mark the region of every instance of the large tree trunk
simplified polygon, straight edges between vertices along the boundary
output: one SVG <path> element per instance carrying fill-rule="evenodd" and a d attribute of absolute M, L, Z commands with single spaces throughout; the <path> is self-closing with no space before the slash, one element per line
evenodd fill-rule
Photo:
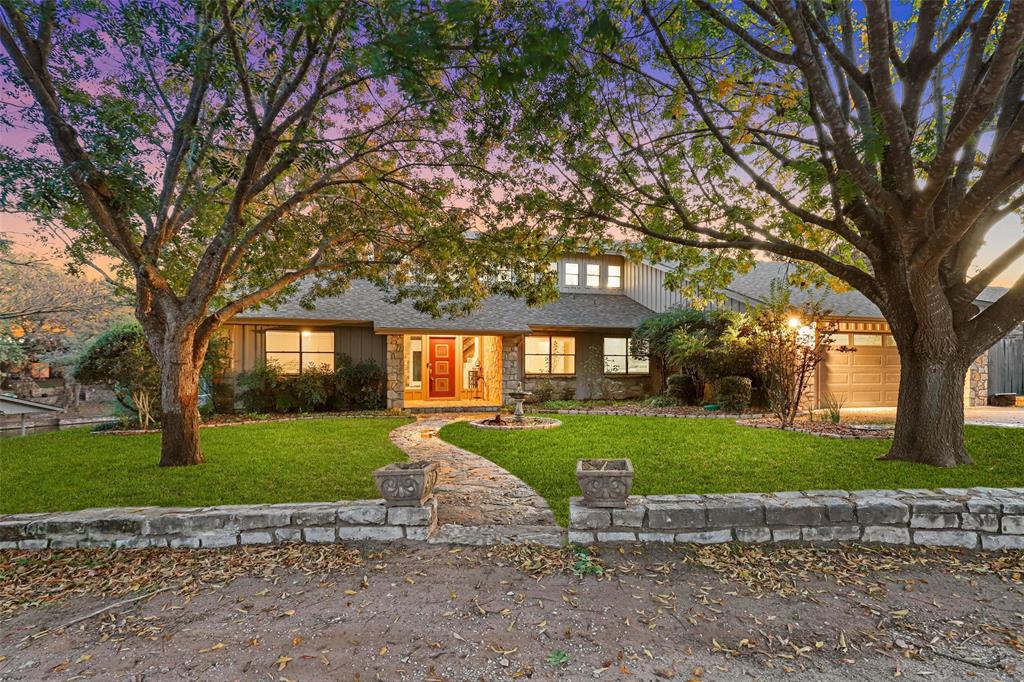
<path fill-rule="evenodd" d="M 200 464 L 204 461 L 199 439 L 200 418 L 199 411 L 199 384 L 201 364 L 195 360 L 192 335 L 184 335 L 166 339 L 159 360 L 161 368 L 161 421 L 162 437 L 160 466 L 182 466 Z"/>
<path fill-rule="evenodd" d="M 965 448 L 964 439 L 964 388 L 968 364 L 958 359 L 927 359 L 901 349 L 901 370 L 896 422 L 892 447 L 882 459 L 907 461 L 947 467 L 973 463 Z"/>

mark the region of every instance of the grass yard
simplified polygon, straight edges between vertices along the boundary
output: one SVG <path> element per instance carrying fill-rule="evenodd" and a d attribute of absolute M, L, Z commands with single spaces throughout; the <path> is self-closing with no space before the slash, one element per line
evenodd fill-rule
<path fill-rule="evenodd" d="M 899 462 L 875 461 L 887 449 L 888 441 L 847 441 L 804 434 L 739 426 L 726 419 L 677 419 L 611 416 L 556 415 L 564 424 L 556 429 L 518 432 L 477 429 L 462 421 L 442 428 L 441 438 L 490 459 L 521 478 L 547 500 L 560 523 L 567 523 L 569 497 L 580 495 L 575 478 L 576 459 L 630 457 L 635 470 L 634 494 L 762 492 L 836 488 L 845 490 L 987 486 L 1000 487 L 1024 487 L 1024 429 L 967 426 L 967 445 L 977 464 L 950 470 Z"/>
<path fill-rule="evenodd" d="M 114 506 L 204 506 L 226 504 L 331 501 L 379 497 L 372 479 L 372 470 L 407 457 L 387 439 L 389 431 L 410 421 L 396 418 L 347 418 L 304 420 L 202 429 L 201 439 L 207 463 L 198 467 L 159 468 L 159 435 L 96 435 L 83 428 L 0 440 L 0 513 L 55 511 Z"/>

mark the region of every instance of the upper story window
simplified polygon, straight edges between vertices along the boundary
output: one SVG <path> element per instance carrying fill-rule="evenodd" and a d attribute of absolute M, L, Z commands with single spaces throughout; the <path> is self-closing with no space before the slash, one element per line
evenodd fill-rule
<path fill-rule="evenodd" d="M 617 289 L 622 287 L 622 267 L 618 265 L 609 265 L 607 268 L 607 288 L 612 289 Z"/>
<path fill-rule="evenodd" d="M 639 359 L 632 356 L 633 344 L 631 338 L 615 337 L 605 337 L 604 342 L 604 374 L 635 375 L 649 375 L 649 362 L 647 358 Z"/>
<path fill-rule="evenodd" d="M 600 275 L 601 268 L 600 264 L 592 263 L 588 263 L 586 266 L 586 286 L 592 288 L 596 288 L 600 287 L 601 273 Z"/>
<path fill-rule="evenodd" d="M 565 286 L 579 286 L 579 277 L 580 275 L 578 263 L 565 263 Z"/>
<path fill-rule="evenodd" d="M 542 374 L 571 375 L 575 374 L 575 337 L 547 336 L 526 336 L 525 341 L 525 374 Z"/>
<path fill-rule="evenodd" d="M 265 334 L 265 358 L 267 362 L 277 364 L 285 374 L 299 374 L 304 370 L 314 367 L 326 366 L 331 371 L 335 369 L 334 341 L 334 331 L 267 330 Z"/>

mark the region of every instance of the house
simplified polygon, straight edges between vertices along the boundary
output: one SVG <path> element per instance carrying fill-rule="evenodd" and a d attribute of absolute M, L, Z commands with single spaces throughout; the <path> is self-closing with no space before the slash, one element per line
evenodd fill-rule
<path fill-rule="evenodd" d="M 418 410 L 441 409 L 495 409 L 506 401 L 507 393 L 521 385 L 528 391 L 550 390 L 554 396 L 583 399 L 639 397 L 657 392 L 662 380 L 647 362 L 631 357 L 629 338 L 634 328 L 648 316 L 688 302 L 664 285 L 672 265 L 630 261 L 615 252 L 595 256 L 581 253 L 557 261 L 559 299 L 534 309 L 519 300 L 501 296 L 488 297 L 472 314 L 457 318 L 435 318 L 416 310 L 410 302 L 391 303 L 387 293 L 359 279 L 343 295 L 318 299 L 311 311 L 297 304 L 302 292 L 276 307 L 261 307 L 236 316 L 226 326 L 232 344 L 232 372 L 237 374 L 269 359 L 291 373 L 300 373 L 304 367 L 323 365 L 333 368 L 342 354 L 355 361 L 374 360 L 387 370 L 387 407 Z M 856 353 L 831 353 L 820 369 L 813 391 L 815 404 L 828 393 L 844 396 L 848 407 L 887 406 L 896 404 L 899 376 L 899 358 L 888 327 L 877 308 L 858 292 L 830 293 L 827 304 L 836 313 L 840 336 L 836 343 L 858 349 Z M 760 262 L 746 274 L 737 275 L 724 291 L 723 307 L 741 312 L 764 301 L 774 280 L 785 280 L 788 263 Z M 972 368 L 965 403 L 984 404 L 987 396 L 987 363 L 984 355 Z M 811 294 L 794 290 L 794 303 Z"/>

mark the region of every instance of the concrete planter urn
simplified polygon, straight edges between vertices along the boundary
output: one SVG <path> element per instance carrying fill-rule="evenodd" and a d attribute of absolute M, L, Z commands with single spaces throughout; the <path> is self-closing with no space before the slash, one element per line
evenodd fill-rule
<path fill-rule="evenodd" d="M 438 466 L 436 462 L 419 461 L 390 464 L 374 471 L 373 476 L 377 487 L 388 507 L 419 506 L 431 498 L 438 476 Z"/>
<path fill-rule="evenodd" d="M 582 459 L 577 462 L 576 476 L 583 495 L 583 504 L 588 507 L 609 508 L 626 508 L 635 472 L 629 459 Z"/>

